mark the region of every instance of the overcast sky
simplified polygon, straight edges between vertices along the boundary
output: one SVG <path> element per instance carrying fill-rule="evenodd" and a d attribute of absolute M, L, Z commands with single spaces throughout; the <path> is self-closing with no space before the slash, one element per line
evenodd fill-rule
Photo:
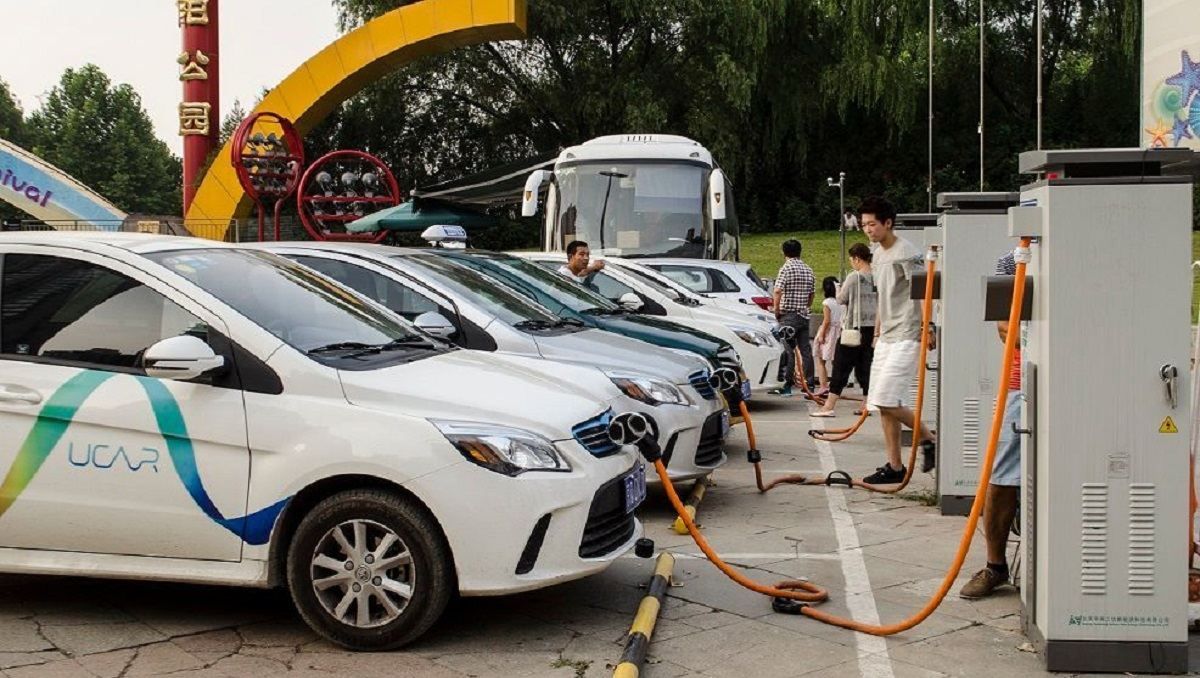
<path fill-rule="evenodd" d="M 181 50 L 181 31 L 177 25 L 176 0 L 0 0 L 0 55 L 0 77 L 6 81 L 27 114 L 39 106 L 39 98 L 56 84 L 65 68 L 97 63 L 115 83 L 128 83 L 137 90 L 160 138 L 178 155 L 182 147 L 178 131 L 178 105 L 183 94 L 176 59 Z M 222 0 L 220 6 L 221 38 L 221 115 L 228 111 L 237 97 L 248 111 L 263 87 L 273 87 L 295 68 L 337 36 L 336 15 L 330 0 Z M 264 40 L 264 32 L 274 37 Z"/>

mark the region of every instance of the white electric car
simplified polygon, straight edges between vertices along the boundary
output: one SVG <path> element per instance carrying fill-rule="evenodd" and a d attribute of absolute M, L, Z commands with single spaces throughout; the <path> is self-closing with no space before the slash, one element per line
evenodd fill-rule
<path fill-rule="evenodd" d="M 664 460 L 673 481 L 704 477 L 727 460 L 723 447 L 729 428 L 729 413 L 721 397 L 708 384 L 710 371 L 702 357 L 679 353 L 561 318 L 487 276 L 430 251 L 358 243 L 288 242 L 247 245 L 288 257 L 338 281 L 414 322 L 418 328 L 451 340 L 463 348 L 519 354 L 591 367 L 612 381 L 627 396 L 618 409 L 645 414 L 662 447 Z M 658 482 L 650 468 L 649 482 Z"/>
<path fill-rule="evenodd" d="M 633 451 L 601 435 L 621 394 L 609 379 L 593 369 L 519 357 L 463 351 L 415 329 L 403 319 L 303 266 L 274 255 L 197 239 L 135 234 L 0 233 L 0 572 L 153 579 L 289 589 L 299 614 L 314 630 L 335 643 L 360 650 L 396 647 L 419 637 L 439 617 L 451 595 L 492 595 L 537 588 L 601 571 L 633 545 L 642 530 L 633 512 L 645 496 L 644 469 Z"/>
<path fill-rule="evenodd" d="M 674 322 L 697 329 L 729 342 L 739 355 L 746 376 L 745 397 L 782 385 L 777 374 L 783 347 L 772 335 L 768 325 L 745 315 L 713 307 L 691 306 L 680 303 L 672 293 L 657 283 L 631 273 L 614 264 L 589 276 L 583 285 L 605 297 L 641 313 L 665 317 Z M 557 270 L 566 258 L 562 253 L 514 253 L 514 255 L 528 258 L 549 269 Z"/>
<path fill-rule="evenodd" d="M 696 293 L 716 298 L 722 298 L 756 306 L 767 312 L 771 310 L 772 298 L 763 281 L 748 263 L 718 260 L 663 258 L 638 258 L 638 263 L 657 270 Z"/>
<path fill-rule="evenodd" d="M 660 272 L 644 264 L 639 260 L 611 257 L 606 257 L 605 260 L 619 266 L 625 271 L 644 279 L 653 286 L 667 293 L 671 299 L 684 306 L 695 308 L 703 307 L 706 311 L 715 308 L 751 318 L 762 325 L 761 329 L 773 330 L 779 324 L 770 312 L 764 310 L 755 304 L 749 304 L 725 297 L 697 293 Z"/>

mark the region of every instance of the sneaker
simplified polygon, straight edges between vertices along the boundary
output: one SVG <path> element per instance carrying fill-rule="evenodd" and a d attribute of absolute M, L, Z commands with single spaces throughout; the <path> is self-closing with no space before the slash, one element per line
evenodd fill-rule
<path fill-rule="evenodd" d="M 929 473 L 936 467 L 936 443 L 931 440 L 927 440 L 920 443 L 922 458 L 920 470 L 924 473 Z"/>
<path fill-rule="evenodd" d="M 973 576 L 962 588 L 959 594 L 961 598 L 972 600 L 983 598 L 992 594 L 996 588 L 1008 583 L 1008 579 L 989 567 L 984 567 Z"/>
<path fill-rule="evenodd" d="M 902 466 L 899 470 L 892 469 L 889 464 L 877 468 L 875 473 L 863 478 L 863 482 L 867 484 L 877 485 L 886 484 L 896 484 L 903 481 L 906 471 L 905 467 Z"/>
<path fill-rule="evenodd" d="M 768 394 L 783 397 L 791 397 L 793 394 L 792 389 L 789 385 L 784 387 L 776 388 L 768 390 Z"/>

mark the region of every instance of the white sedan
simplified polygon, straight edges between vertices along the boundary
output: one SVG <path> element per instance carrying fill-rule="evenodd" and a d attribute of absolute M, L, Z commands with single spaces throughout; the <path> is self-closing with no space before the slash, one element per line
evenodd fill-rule
<path fill-rule="evenodd" d="M 772 299 L 762 280 L 748 263 L 717 260 L 673 258 L 638 258 L 638 263 L 656 270 L 694 292 L 705 296 L 730 300 L 755 306 L 766 312 L 770 311 Z"/>
<path fill-rule="evenodd" d="M 533 589 L 599 572 L 632 547 L 642 530 L 633 512 L 645 496 L 644 468 L 634 452 L 604 435 L 621 391 L 596 369 L 456 349 L 313 271 L 274 255 L 197 239 L 131 234 L 0 233 L 0 560 L 0 572 L 165 580 L 288 589 L 302 618 L 322 637 L 351 649 L 385 649 L 409 643 L 431 628 L 453 595 L 491 595 Z"/>

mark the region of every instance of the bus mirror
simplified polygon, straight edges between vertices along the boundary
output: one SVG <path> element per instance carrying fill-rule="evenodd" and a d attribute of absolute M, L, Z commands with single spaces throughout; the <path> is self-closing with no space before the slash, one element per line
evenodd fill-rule
<path fill-rule="evenodd" d="M 539 205 L 539 197 L 542 185 L 551 179 L 554 174 L 548 170 L 538 170 L 531 173 L 526 181 L 522 198 L 522 217 L 531 217 L 536 216 Z"/>
<path fill-rule="evenodd" d="M 727 211 L 726 206 L 728 201 L 726 193 L 725 178 L 721 169 L 715 169 L 710 176 L 709 187 L 710 212 L 713 220 L 717 221 L 726 219 L 727 215 Z"/>

